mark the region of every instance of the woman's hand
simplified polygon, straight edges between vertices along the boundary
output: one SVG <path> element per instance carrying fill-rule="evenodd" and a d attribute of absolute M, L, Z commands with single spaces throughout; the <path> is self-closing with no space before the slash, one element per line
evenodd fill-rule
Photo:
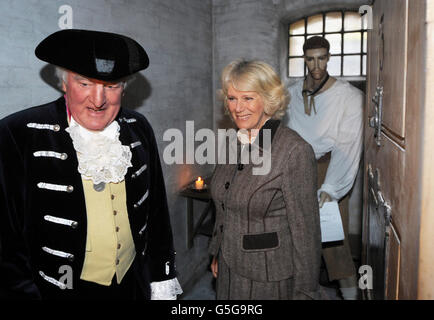
<path fill-rule="evenodd" d="M 217 278 L 218 272 L 218 262 L 216 258 L 214 256 L 211 264 L 211 270 L 214 278 Z"/>

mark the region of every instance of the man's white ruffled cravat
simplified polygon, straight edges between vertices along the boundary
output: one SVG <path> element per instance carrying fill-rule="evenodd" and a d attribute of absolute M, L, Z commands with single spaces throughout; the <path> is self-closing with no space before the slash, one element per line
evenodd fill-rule
<path fill-rule="evenodd" d="M 73 141 L 73 146 L 77 152 L 78 164 L 78 172 L 86 179 L 91 179 L 94 184 L 105 183 L 118 183 L 123 181 L 129 167 L 132 167 L 131 161 L 132 155 L 130 148 L 121 144 L 119 137 L 119 133 L 120 127 L 118 123 L 114 121 L 102 131 L 90 131 L 81 126 L 71 117 L 70 126 L 66 130 L 70 135 Z"/>

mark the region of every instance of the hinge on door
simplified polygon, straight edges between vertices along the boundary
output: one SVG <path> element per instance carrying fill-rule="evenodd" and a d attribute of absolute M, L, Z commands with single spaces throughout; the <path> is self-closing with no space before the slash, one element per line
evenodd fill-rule
<path fill-rule="evenodd" d="M 376 90 L 374 97 L 373 96 L 372 101 L 374 104 L 374 115 L 369 118 L 369 126 L 375 129 L 374 137 L 376 142 L 377 146 L 381 145 L 380 139 L 381 140 L 382 115 L 383 113 L 383 87 L 377 87 Z"/>
<path fill-rule="evenodd" d="M 385 226 L 389 226 L 391 219 L 391 215 L 392 209 L 388 201 L 386 201 L 381 190 L 380 173 L 378 168 L 373 172 L 371 164 L 369 164 L 368 167 L 369 191 L 371 194 L 377 208 L 377 210 L 382 211 L 384 215 Z"/>
<path fill-rule="evenodd" d="M 391 221 L 391 207 L 389 203 L 385 200 L 381 191 L 378 191 L 377 194 L 378 194 L 379 204 L 383 211 L 385 222 L 386 227 L 389 226 L 389 225 Z"/>

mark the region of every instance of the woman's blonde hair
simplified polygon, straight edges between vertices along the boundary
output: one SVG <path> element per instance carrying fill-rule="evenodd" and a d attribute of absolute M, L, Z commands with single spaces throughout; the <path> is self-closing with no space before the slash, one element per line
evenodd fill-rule
<path fill-rule="evenodd" d="M 231 61 L 223 70 L 221 78 L 222 86 L 220 93 L 224 103 L 226 113 L 228 113 L 228 104 L 227 100 L 228 90 L 230 86 L 239 91 L 253 91 L 259 94 L 264 100 L 264 113 L 274 119 L 281 119 L 285 114 L 288 103 L 288 93 L 281 81 L 279 77 L 271 66 L 265 62 L 253 60 L 254 61 L 240 60 Z"/>

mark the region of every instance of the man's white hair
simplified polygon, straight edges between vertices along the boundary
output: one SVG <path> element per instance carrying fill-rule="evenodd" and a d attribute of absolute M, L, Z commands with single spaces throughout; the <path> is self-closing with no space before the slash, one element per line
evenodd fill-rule
<path fill-rule="evenodd" d="M 67 72 L 69 72 L 65 69 L 57 66 L 55 68 L 55 74 L 57 78 L 58 82 L 58 86 L 62 91 L 63 89 L 63 82 L 66 83 L 67 83 Z"/>
<path fill-rule="evenodd" d="M 67 84 L 67 76 L 69 71 L 68 70 L 61 67 L 56 66 L 55 69 L 55 76 L 57 77 L 58 81 L 58 86 L 63 92 L 63 83 Z M 122 81 L 121 82 L 124 90 L 126 89 L 128 82 L 130 82 L 131 81 L 133 76 L 129 76 L 129 77 L 122 79 Z"/>

